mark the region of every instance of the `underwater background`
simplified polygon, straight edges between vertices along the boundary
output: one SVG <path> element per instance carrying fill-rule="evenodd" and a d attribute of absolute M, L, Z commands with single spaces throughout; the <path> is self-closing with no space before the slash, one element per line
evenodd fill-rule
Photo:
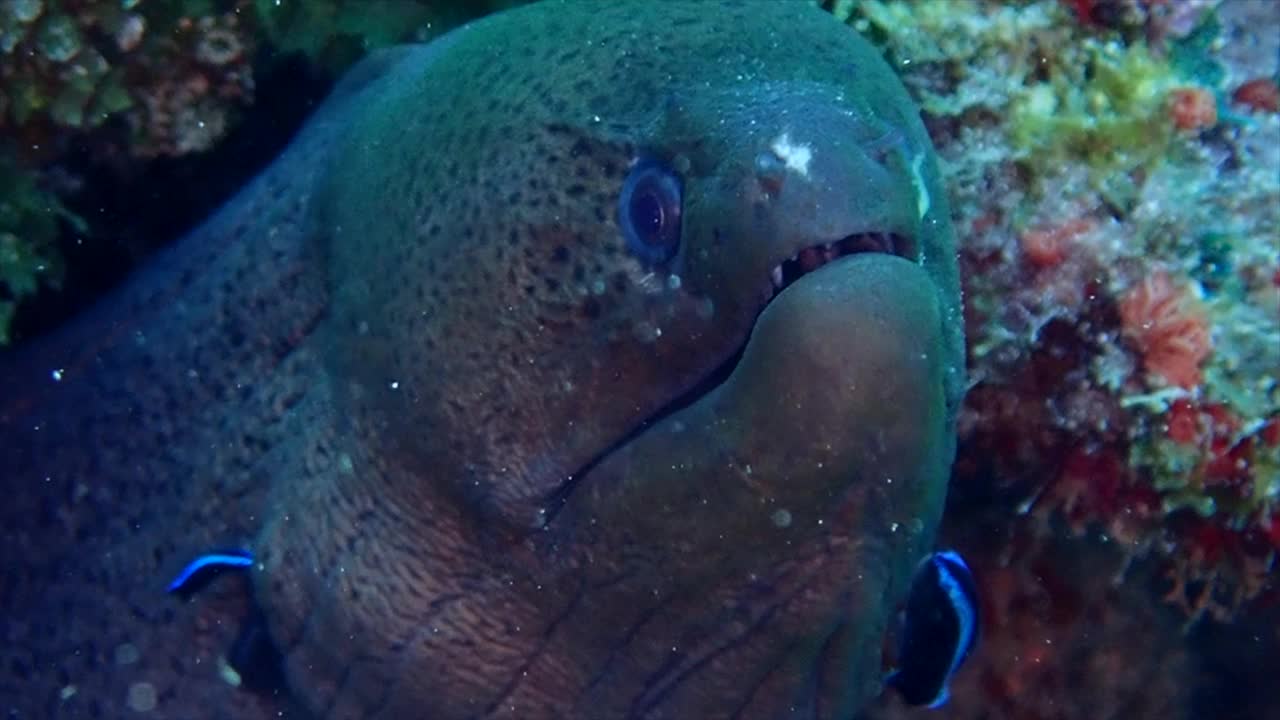
<path fill-rule="evenodd" d="M 1280 548 L 1280 2 L 1265 0 L 822 0 L 821 6 L 876 43 L 915 97 L 941 157 L 960 246 L 970 387 L 959 418 L 959 446 L 939 543 L 962 551 L 977 577 L 984 619 L 981 644 L 952 687 L 952 701 L 940 711 L 907 709 L 887 695 L 867 718 L 933 717 L 1033 720 L 1280 717 L 1280 592 L 1275 557 Z M 470 19 L 520 3 L 509 0 L 1 0 L 0 5 L 0 343 L 14 348 L 58 326 L 114 286 L 153 252 L 197 224 L 275 157 L 344 69 L 375 48 L 436 36 Z"/>

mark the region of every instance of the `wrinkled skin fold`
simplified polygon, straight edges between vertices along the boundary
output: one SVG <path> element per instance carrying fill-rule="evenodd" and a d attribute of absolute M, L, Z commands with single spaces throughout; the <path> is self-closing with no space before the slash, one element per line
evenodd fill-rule
<path fill-rule="evenodd" d="M 932 545 L 954 448 L 953 421 L 964 378 L 953 234 L 931 149 L 915 108 L 887 66 L 864 40 L 808 4 L 775 2 L 545 3 L 489 17 L 431 44 L 379 52 L 351 71 L 282 157 L 206 223 L 72 327 L 0 363 L 0 446 L 4 454 L 4 648 L 0 707 L 16 717 L 122 717 L 143 707 L 180 718 L 849 718 L 880 689 L 882 636 L 918 560 Z M 628 251 L 616 203 L 631 166 L 644 159 L 679 174 L 684 207 L 679 252 L 657 265 Z M 282 685 L 267 693 L 235 686 L 225 658 L 247 616 L 259 616 L 282 661 Z M 258 562 L 245 576 L 222 579 L 187 604 L 163 596 L 163 586 L 195 554 L 230 545 L 252 548 Z M 770 271 L 802 250 L 860 236 L 895 237 L 892 246 L 833 259 L 774 293 Z"/>

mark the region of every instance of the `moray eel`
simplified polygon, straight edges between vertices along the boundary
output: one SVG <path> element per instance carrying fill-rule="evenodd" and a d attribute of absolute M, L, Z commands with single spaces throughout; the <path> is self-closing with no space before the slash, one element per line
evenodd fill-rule
<path fill-rule="evenodd" d="M 3 453 L 0 709 L 7 718 L 439 718 L 847 718 L 882 688 L 884 632 L 935 532 L 954 449 L 953 418 L 963 387 L 960 299 L 947 205 L 919 111 L 871 45 L 807 2 L 545 3 L 485 18 L 431 43 L 377 53 L 350 72 L 281 157 L 230 202 L 105 301 L 53 337 L 6 358 L 0 376 L 0 443 Z M 192 559 L 216 547 L 243 547 L 254 563 L 184 602 L 164 590 Z M 280 660 L 280 683 L 265 689 L 226 660 L 247 615 L 259 618 Z"/>

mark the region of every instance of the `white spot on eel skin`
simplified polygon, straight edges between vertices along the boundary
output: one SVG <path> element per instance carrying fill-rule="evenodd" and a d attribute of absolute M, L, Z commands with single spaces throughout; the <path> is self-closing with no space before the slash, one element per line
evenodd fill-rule
<path fill-rule="evenodd" d="M 778 158 L 784 162 L 787 169 L 797 173 L 803 177 L 808 177 L 809 171 L 809 164 L 812 160 L 813 154 L 811 146 L 802 144 L 793 144 L 787 132 L 784 132 L 771 143 L 770 149 Z"/>

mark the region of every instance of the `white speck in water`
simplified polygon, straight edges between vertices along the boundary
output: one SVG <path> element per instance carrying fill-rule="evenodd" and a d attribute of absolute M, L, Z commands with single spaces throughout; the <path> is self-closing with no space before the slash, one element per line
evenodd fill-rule
<path fill-rule="evenodd" d="M 667 277 L 667 288 L 672 291 L 679 290 L 682 285 L 682 281 L 680 275 L 672 274 Z"/>
<path fill-rule="evenodd" d="M 792 515 L 787 509 L 778 509 L 773 513 L 772 518 L 774 524 L 780 528 L 785 528 L 790 526 L 792 522 Z"/>
<path fill-rule="evenodd" d="M 390 389 L 394 390 L 398 390 L 399 386 L 399 382 L 397 381 L 392 381 L 389 385 Z"/>
<path fill-rule="evenodd" d="M 896 533 L 899 527 L 900 526 L 898 522 L 892 522 L 890 526 L 890 528 L 891 532 L 895 532 Z"/>
<path fill-rule="evenodd" d="M 115 647 L 113 654 L 116 665 L 131 665 L 137 662 L 140 658 L 140 653 L 136 646 L 130 643 L 123 643 Z"/>
<path fill-rule="evenodd" d="M 70 699 L 76 695 L 79 689 L 73 684 L 68 685 L 64 686 L 60 689 L 59 694 L 60 700 L 65 701 Z"/>
<path fill-rule="evenodd" d="M 51 370 L 51 378 L 56 382 L 60 382 L 63 378 L 64 369 L 59 368 Z"/>
<path fill-rule="evenodd" d="M 147 682 L 137 682 L 129 686 L 127 704 L 133 710 L 137 712 L 149 712 L 155 709 L 157 702 L 157 693 L 153 685 Z"/>
<path fill-rule="evenodd" d="M 633 326 L 633 333 L 636 338 L 642 342 L 647 343 L 654 343 L 662 334 L 661 329 L 652 323 L 647 321 L 642 321 Z"/>

